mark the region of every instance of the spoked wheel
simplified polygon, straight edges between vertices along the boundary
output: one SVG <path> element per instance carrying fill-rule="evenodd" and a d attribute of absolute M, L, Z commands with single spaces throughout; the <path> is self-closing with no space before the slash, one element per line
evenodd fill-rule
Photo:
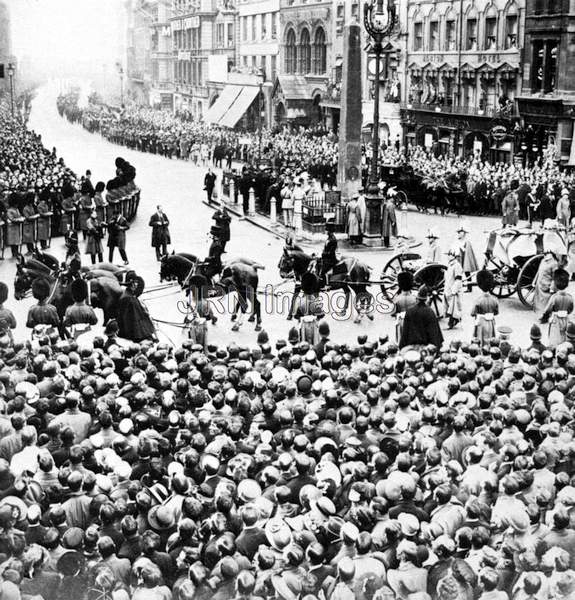
<path fill-rule="evenodd" d="M 517 288 L 517 279 L 518 273 L 517 267 L 511 266 L 504 263 L 496 257 L 490 257 L 487 261 L 484 268 L 488 270 L 493 274 L 494 280 L 494 286 L 491 292 L 493 295 L 499 298 L 507 298 L 513 295 Z"/>
<path fill-rule="evenodd" d="M 414 275 L 414 282 L 416 287 L 426 285 L 430 290 L 430 297 L 429 304 L 439 318 L 443 315 L 443 302 L 446 266 L 441 264 L 429 264 L 416 271 Z"/>
<path fill-rule="evenodd" d="M 417 253 L 410 253 L 409 252 L 399 254 L 390 259 L 383 269 L 381 277 L 381 290 L 387 300 L 394 302 L 399 292 L 397 279 L 400 272 L 405 271 L 415 273 L 421 260 L 421 255 Z"/>
<path fill-rule="evenodd" d="M 518 295 L 522 303 L 528 308 L 532 309 L 534 304 L 535 288 L 534 281 L 544 255 L 540 254 L 532 257 L 525 263 L 520 271 L 517 281 L 517 289 Z"/>

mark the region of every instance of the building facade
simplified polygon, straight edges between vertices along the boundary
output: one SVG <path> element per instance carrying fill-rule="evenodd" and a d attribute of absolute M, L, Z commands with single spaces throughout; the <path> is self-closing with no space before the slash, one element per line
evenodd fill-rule
<path fill-rule="evenodd" d="M 152 20 L 150 24 L 151 44 L 150 104 L 167 109 L 173 109 L 173 77 L 174 73 L 172 61 L 172 35 L 170 19 L 171 15 L 171 5 L 163 2 L 156 2 L 152 15 Z"/>
<path fill-rule="evenodd" d="M 0 1 L 0 65 L 3 65 L 3 78 L 0 78 L 0 90 L 9 90 L 9 86 L 8 65 L 12 62 L 14 62 L 14 57 L 12 56 L 10 16 L 8 8 L 5 2 Z"/>
<path fill-rule="evenodd" d="M 330 69 L 335 65 L 332 23 L 334 0 L 280 0 L 280 48 L 279 73 L 274 85 L 273 97 L 274 109 L 274 118 L 276 125 L 317 125 L 323 123 L 322 99 L 326 96 L 330 75 Z"/>
<path fill-rule="evenodd" d="M 474 153 L 495 161 L 511 161 L 514 154 L 516 141 L 513 132 L 517 123 L 516 100 L 522 85 L 522 48 L 525 31 L 525 0 L 441 0 L 433 1 L 407 0 L 406 48 L 402 118 L 405 144 L 421 144 L 440 154 L 452 154 L 466 156 Z"/>
<path fill-rule="evenodd" d="M 575 28 L 575 2 L 568 0 L 526 0 L 526 15 L 523 84 L 521 95 L 518 100 L 519 113 L 522 119 L 522 129 L 518 136 L 520 140 L 520 151 L 528 162 L 550 151 L 556 161 L 564 165 L 575 166 L 574 122 L 575 114 L 575 65 L 572 39 Z"/>
<path fill-rule="evenodd" d="M 127 33 L 126 42 L 125 87 L 121 94 L 127 98 L 139 104 L 147 105 L 150 101 L 151 75 L 152 24 L 160 0 L 125 0 Z"/>

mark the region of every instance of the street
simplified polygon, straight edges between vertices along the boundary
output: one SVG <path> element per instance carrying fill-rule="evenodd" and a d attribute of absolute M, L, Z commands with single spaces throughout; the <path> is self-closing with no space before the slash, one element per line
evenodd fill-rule
<path fill-rule="evenodd" d="M 42 87 L 33 105 L 29 126 L 41 135 L 47 149 L 55 146 L 68 165 L 79 175 L 90 169 L 93 182 L 106 181 L 114 176 L 114 159 L 120 155 L 137 167 L 136 181 L 142 192 L 138 216 L 127 233 L 127 251 L 131 267 L 143 277 L 148 287 L 159 285 L 159 264 L 151 247 L 148 219 L 159 203 L 169 217 L 172 242 L 170 250 L 190 252 L 203 259 L 208 252 L 212 210 L 204 204 L 203 179 L 206 170 L 180 160 L 171 160 L 157 155 L 137 152 L 109 143 L 98 135 L 90 134 L 79 125 L 73 125 L 58 115 L 56 107 L 57 86 Z M 286 338 L 292 324 L 286 321 L 288 306 L 285 294 L 293 288 L 293 283 L 282 285 L 277 266 L 282 252 L 283 239 L 234 217 L 231 226 L 231 237 L 224 260 L 234 257 L 243 257 L 258 261 L 266 268 L 260 272 L 260 290 L 273 288 L 276 294 L 261 295 L 262 324 L 273 342 L 279 338 Z M 362 325 L 355 324 L 348 314 L 346 318 L 327 316 L 333 340 L 337 342 L 352 341 L 359 334 L 366 332 L 372 337 L 388 333 L 393 340 L 395 320 L 387 314 L 377 314 L 373 323 L 364 318 Z M 421 252 L 425 252 L 425 233 L 430 226 L 439 231 L 441 248 L 445 254 L 456 237 L 457 216 L 424 215 L 409 211 L 407 215 L 407 232 L 423 243 Z M 529 328 L 536 318 L 514 297 L 500 301 L 500 314 L 497 324 L 512 327 L 512 342 L 524 345 L 529 341 Z M 182 294 L 174 287 L 143 296 L 153 318 L 172 323 L 183 323 Z M 209 341 L 226 344 L 233 339 L 240 344 L 254 344 L 256 337 L 253 324 L 246 321 L 238 332 L 232 332 L 229 314 L 219 314 L 218 324 L 209 326 Z M 18 322 L 16 340 L 29 336 L 25 327 L 26 313 L 33 299 L 17 302 L 12 298 L 15 263 L 8 255 L 0 265 L 0 277 L 12 287 L 8 306 L 15 312 Z M 500 226 L 500 220 L 493 218 L 471 217 L 472 233 L 471 237 L 477 257 L 480 262 L 486 245 L 486 232 Z M 442 321 L 445 339 L 470 339 L 474 321 L 469 315 L 478 290 L 464 294 L 463 309 L 464 323 L 450 332 Z M 372 250 L 351 251 L 346 249 L 345 254 L 355 256 L 372 267 L 372 279 L 378 280 L 384 266 L 393 255 L 392 251 Z M 159 323 L 160 338 L 177 343 L 182 339 L 183 331 L 180 327 Z M 64 255 L 63 238 L 55 238 L 49 252 L 62 259 Z M 321 246 L 306 246 L 310 252 L 321 253 Z M 340 307 L 341 297 L 332 298 L 331 305 Z M 406 228 L 401 215 L 397 218 L 404 234 Z M 222 312 L 220 301 L 216 306 L 216 313 Z M 380 290 L 372 285 L 372 292 L 375 296 Z"/>

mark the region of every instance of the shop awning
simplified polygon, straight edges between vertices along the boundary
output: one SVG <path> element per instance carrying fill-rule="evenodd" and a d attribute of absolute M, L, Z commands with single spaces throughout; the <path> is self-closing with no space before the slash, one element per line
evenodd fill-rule
<path fill-rule="evenodd" d="M 235 127 L 240 120 L 244 115 L 259 94 L 259 88 L 255 86 L 244 86 L 240 88 L 240 92 L 225 114 L 219 119 L 219 125 L 223 127 L 231 128 Z"/>
<path fill-rule="evenodd" d="M 220 120 L 230 108 L 231 106 L 240 94 L 242 90 L 242 86 L 234 85 L 226 85 L 221 94 L 211 107 L 209 108 L 204 117 L 204 121 L 209 124 L 218 124 Z"/>

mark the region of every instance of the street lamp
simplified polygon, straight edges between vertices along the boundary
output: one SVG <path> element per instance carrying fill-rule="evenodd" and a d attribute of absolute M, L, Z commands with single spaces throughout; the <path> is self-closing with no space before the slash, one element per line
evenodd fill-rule
<path fill-rule="evenodd" d="M 259 130 L 258 135 L 258 167 L 261 163 L 262 141 L 262 137 L 264 121 L 263 114 L 265 107 L 264 87 L 268 87 L 271 83 L 265 81 L 265 74 L 264 70 L 260 68 L 257 73 L 259 90 L 258 99 L 258 126 Z"/>
<path fill-rule="evenodd" d="M 123 82 L 124 70 L 122 64 L 119 62 L 117 62 L 116 65 L 120 79 L 120 93 L 121 107 L 123 107 L 124 103 L 124 87 Z"/>
<path fill-rule="evenodd" d="M 371 50 L 375 54 L 374 83 L 374 105 L 372 147 L 372 159 L 366 197 L 366 205 L 369 212 L 369 230 L 365 234 L 374 238 L 380 231 L 381 218 L 379 180 L 379 107 L 380 85 L 381 59 L 383 48 L 383 38 L 394 28 L 396 17 L 395 0 L 368 0 L 364 6 L 364 26 L 371 39 Z"/>
<path fill-rule="evenodd" d="M 10 83 L 10 87 L 11 109 L 11 114 L 13 118 L 14 116 L 14 81 L 15 67 L 13 63 L 9 63 L 8 68 L 8 72 Z"/>

